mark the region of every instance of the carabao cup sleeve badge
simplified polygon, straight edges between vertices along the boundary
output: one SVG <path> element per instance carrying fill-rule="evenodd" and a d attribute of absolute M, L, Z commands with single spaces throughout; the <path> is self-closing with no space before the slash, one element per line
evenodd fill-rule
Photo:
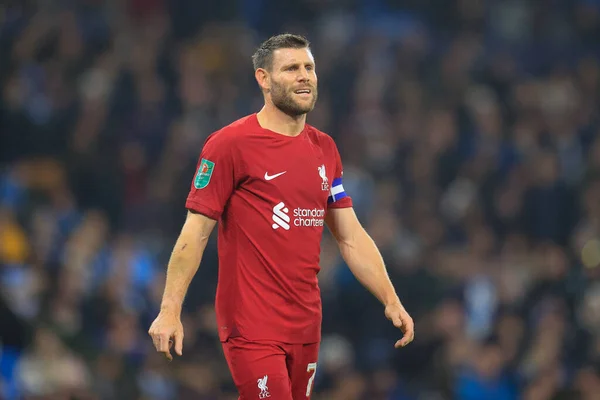
<path fill-rule="evenodd" d="M 209 160 L 202 158 L 196 176 L 194 180 L 194 187 L 197 189 L 201 189 L 206 187 L 209 183 L 213 173 L 215 165 L 215 163 Z"/>

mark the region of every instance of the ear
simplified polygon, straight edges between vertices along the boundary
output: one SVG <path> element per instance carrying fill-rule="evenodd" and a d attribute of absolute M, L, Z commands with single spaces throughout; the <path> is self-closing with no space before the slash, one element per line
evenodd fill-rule
<path fill-rule="evenodd" d="M 270 77 L 269 72 L 262 68 L 258 68 L 255 72 L 255 77 L 258 84 L 263 91 L 268 91 L 270 88 Z"/>

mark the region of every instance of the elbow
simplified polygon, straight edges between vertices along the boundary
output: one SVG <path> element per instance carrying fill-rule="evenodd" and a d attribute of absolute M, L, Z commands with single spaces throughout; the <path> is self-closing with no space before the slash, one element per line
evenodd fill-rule
<path fill-rule="evenodd" d="M 357 225 L 346 234 L 337 238 L 338 245 L 347 249 L 356 249 L 360 243 L 364 241 L 364 239 L 367 234 L 365 230 L 359 225 Z"/>
<path fill-rule="evenodd" d="M 338 245 L 343 258 L 348 262 L 348 260 L 359 258 L 365 256 L 365 252 L 370 253 L 369 244 L 371 241 L 370 237 L 367 232 L 360 226 L 345 237 L 338 239 Z"/>
<path fill-rule="evenodd" d="M 345 238 L 341 238 L 337 241 L 339 249 L 343 259 L 348 263 L 348 260 L 353 258 L 357 251 L 357 244 L 358 242 L 355 237 L 351 236 Z"/>
<path fill-rule="evenodd" d="M 209 238 L 207 237 L 202 237 L 198 240 L 196 248 L 196 254 L 200 257 L 202 256 L 207 246 Z"/>
<path fill-rule="evenodd" d="M 204 235 L 204 234 L 199 236 L 198 241 L 199 246 L 204 250 L 204 249 L 207 245 L 210 237 L 210 235 Z"/>

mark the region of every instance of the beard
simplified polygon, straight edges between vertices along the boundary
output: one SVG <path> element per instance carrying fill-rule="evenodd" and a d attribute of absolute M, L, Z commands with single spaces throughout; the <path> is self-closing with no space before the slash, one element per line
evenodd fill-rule
<path fill-rule="evenodd" d="M 316 87 L 310 87 L 312 96 L 312 100 L 308 102 L 299 102 L 294 98 L 295 94 L 293 89 L 287 89 L 284 85 L 274 81 L 273 80 L 270 92 L 273 104 L 284 113 L 292 117 L 300 116 L 313 110 L 318 97 L 318 92 Z"/>

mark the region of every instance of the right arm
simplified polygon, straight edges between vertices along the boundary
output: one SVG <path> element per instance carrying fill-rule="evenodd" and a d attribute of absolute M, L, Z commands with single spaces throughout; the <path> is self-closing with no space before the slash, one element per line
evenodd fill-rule
<path fill-rule="evenodd" d="M 176 354 L 182 356 L 183 338 L 183 327 L 180 318 L 184 299 L 189 286 L 198 269 L 204 251 L 211 233 L 214 228 L 216 221 L 201 214 L 188 211 L 187 217 L 173 250 L 168 264 L 166 282 L 159 314 L 152 324 L 148 332 L 152 339 L 155 347 L 158 352 L 164 353 L 168 360 L 173 360 L 169 351 L 173 342 Z"/>
<path fill-rule="evenodd" d="M 181 314 L 182 306 L 186 293 L 191 282 L 199 267 L 200 262 L 211 233 L 214 228 L 216 221 L 201 214 L 195 213 L 188 211 L 187 217 L 180 234 L 176 242 L 168 264 L 166 282 L 161 305 L 161 312 L 165 311 L 177 315 Z"/>
<path fill-rule="evenodd" d="M 182 355 L 183 329 L 181 321 L 182 305 L 189 286 L 198 268 L 209 238 L 239 180 L 239 169 L 236 165 L 236 158 L 233 153 L 235 148 L 233 140 L 236 135 L 226 132 L 209 136 L 204 145 L 197 167 L 197 172 L 192 182 L 185 206 L 189 211 L 168 263 L 166 281 L 159 314 L 152 324 L 149 331 L 157 351 L 163 353 L 171 361 L 170 346 L 173 341 L 177 355 Z"/>

